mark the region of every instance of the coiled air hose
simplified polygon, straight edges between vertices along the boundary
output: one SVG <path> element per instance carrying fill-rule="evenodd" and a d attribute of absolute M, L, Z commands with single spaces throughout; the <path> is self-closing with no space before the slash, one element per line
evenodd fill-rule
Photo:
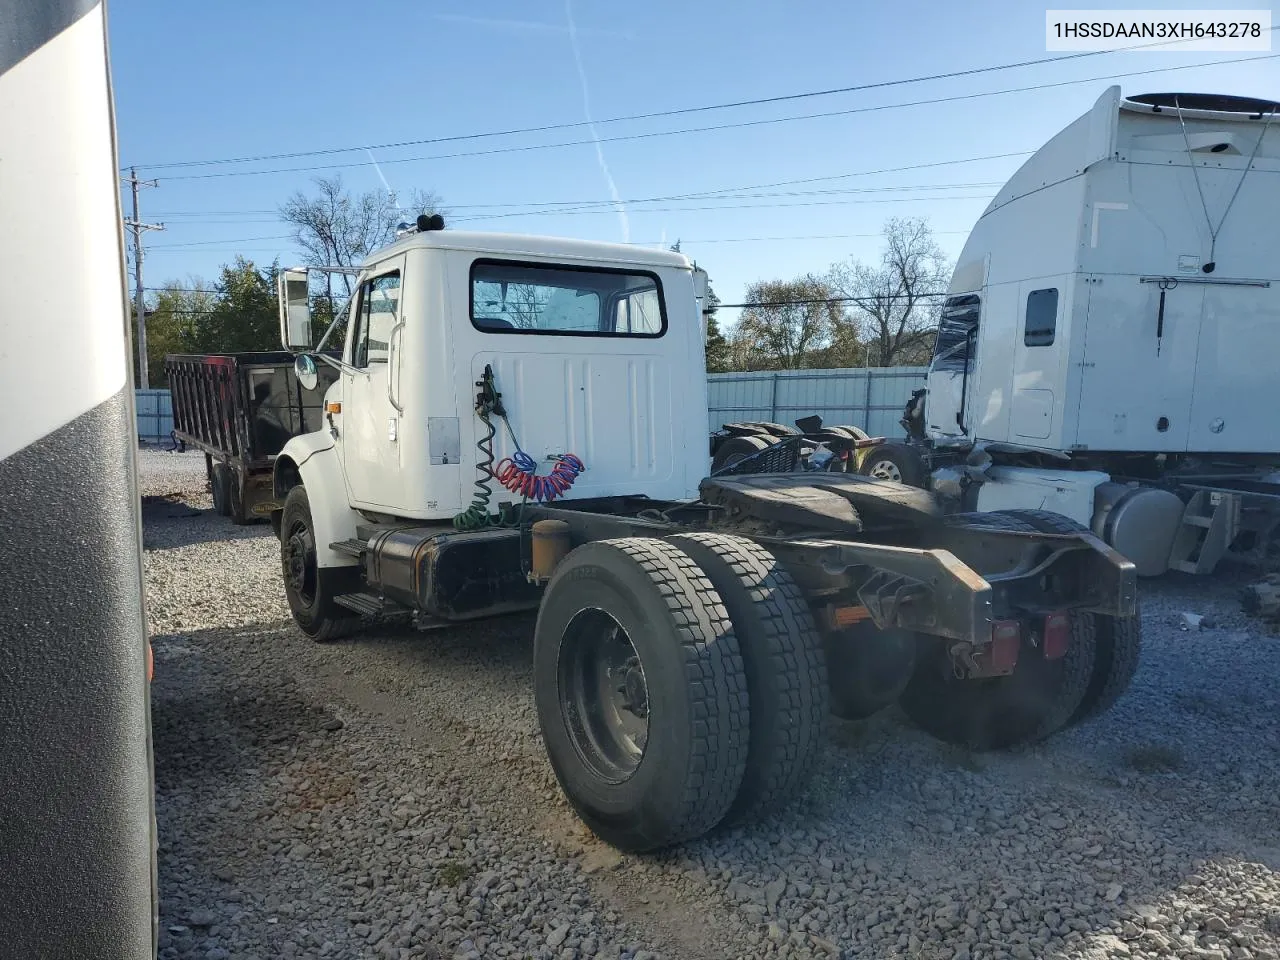
<path fill-rule="evenodd" d="M 576 477 L 585 469 L 580 459 L 570 453 L 549 458 L 556 462 L 548 475 L 537 475 L 537 463 L 525 452 L 517 448 L 514 454 L 500 462 L 494 476 L 505 489 L 536 502 L 550 502 L 569 491 Z"/>
<path fill-rule="evenodd" d="M 486 365 L 482 379 L 475 384 L 479 389 L 475 407 L 477 415 L 486 428 L 486 434 L 475 444 L 484 457 L 476 463 L 480 475 L 475 482 L 476 491 L 471 506 L 453 518 L 453 526 L 460 531 L 480 530 L 495 525 L 495 519 L 489 510 L 492 493 L 490 482 L 495 479 L 506 489 L 522 496 L 521 509 L 527 501 L 550 502 L 566 493 L 585 467 L 581 459 L 572 454 L 562 454 L 549 457 L 555 462 L 549 474 L 537 475 L 537 461 L 520 447 L 510 423 L 495 383 L 491 365 Z M 494 470 L 493 440 L 497 432 L 492 420 L 493 416 L 501 417 L 515 449 L 511 457 L 504 458 Z M 504 516 L 496 521 L 499 525 L 511 525 L 510 517 Z M 523 509 L 515 517 L 518 524 Z"/>
<path fill-rule="evenodd" d="M 453 527 L 460 531 L 470 531 L 483 529 L 491 525 L 489 504 L 492 493 L 489 482 L 493 476 L 492 467 L 494 460 L 492 442 L 497 432 L 490 418 L 489 411 L 477 403 L 477 413 L 486 430 L 486 434 L 476 444 L 483 457 L 477 461 L 477 470 L 481 473 L 475 482 L 476 491 L 472 502 L 467 509 L 453 518 Z"/>

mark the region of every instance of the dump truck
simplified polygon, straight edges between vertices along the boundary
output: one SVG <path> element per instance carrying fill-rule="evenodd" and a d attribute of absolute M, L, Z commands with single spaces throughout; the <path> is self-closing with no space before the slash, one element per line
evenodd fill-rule
<path fill-rule="evenodd" d="M 1027 160 L 991 201 L 966 240 L 947 290 L 925 387 L 914 394 L 901 419 L 908 436 L 870 445 L 855 459 L 862 474 L 930 488 L 957 511 L 1049 510 L 1088 528 L 1135 563 L 1138 574 L 1211 573 L 1224 558 L 1263 563 L 1280 521 L 1280 423 L 1270 408 L 1274 360 L 1280 347 L 1280 127 L 1277 102 L 1228 95 L 1162 92 L 1124 97 L 1115 85 Z M 766 431 L 748 431 L 756 441 L 779 442 Z"/>
<path fill-rule="evenodd" d="M 777 809 L 802 790 L 820 755 L 828 716 L 864 717 L 897 701 L 920 727 L 946 741 L 989 750 L 1033 742 L 1104 712 L 1129 684 L 1140 648 L 1134 566 L 1085 529 L 1045 530 L 1021 517 L 945 513 L 929 491 L 843 472 L 707 472 L 702 272 L 680 253 L 566 239 L 445 230 L 440 218 L 423 216 L 360 267 L 341 359 L 314 353 L 310 304 L 319 279 L 313 268 L 281 271 L 279 285 L 282 343 L 296 353 L 299 382 L 314 387 L 321 362 L 340 372 L 325 395 L 323 428 L 289 440 L 273 464 L 282 575 L 291 615 L 302 634 L 323 643 L 394 620 L 426 628 L 533 610 L 533 696 L 548 757 L 566 797 L 590 830 L 622 851 L 656 850 Z"/>
<path fill-rule="evenodd" d="M 292 437 L 321 427 L 324 390 L 336 380 L 337 372 L 326 365 L 319 372 L 317 382 L 310 390 L 298 382 L 290 352 L 277 351 L 216 354 L 178 354 L 166 356 L 165 364 L 172 402 L 174 423 L 173 438 L 184 448 L 189 445 L 203 451 L 214 510 L 239 526 L 267 519 L 282 506 L 271 497 L 274 457 Z"/>

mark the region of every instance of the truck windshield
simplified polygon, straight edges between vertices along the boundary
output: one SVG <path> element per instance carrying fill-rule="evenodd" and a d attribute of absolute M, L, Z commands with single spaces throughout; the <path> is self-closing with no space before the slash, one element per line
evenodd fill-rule
<path fill-rule="evenodd" d="M 550 266 L 483 260 L 473 264 L 471 279 L 471 306 L 473 326 L 487 333 L 660 337 L 666 330 L 666 319 L 660 282 L 654 274 L 593 268 Z"/>
<path fill-rule="evenodd" d="M 964 371 L 968 365 L 970 345 L 979 323 L 980 299 L 976 293 L 949 298 L 945 303 L 940 320 L 931 369 L 935 371 L 947 370 L 957 372 Z"/>

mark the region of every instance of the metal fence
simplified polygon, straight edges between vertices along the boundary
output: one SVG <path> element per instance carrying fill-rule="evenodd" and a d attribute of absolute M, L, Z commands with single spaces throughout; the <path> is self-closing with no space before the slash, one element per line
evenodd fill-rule
<path fill-rule="evenodd" d="M 913 390 L 924 386 L 927 369 L 923 367 L 894 367 L 890 368 L 855 368 L 710 374 L 708 378 L 709 394 L 709 427 L 713 432 L 726 423 L 752 420 L 776 422 L 791 425 L 798 418 L 818 413 L 828 425 L 848 424 L 860 427 L 873 436 L 900 436 L 903 432 L 899 420 Z"/>
<path fill-rule="evenodd" d="M 137 418 L 137 437 L 140 442 L 153 443 L 169 442 L 173 427 L 172 404 L 169 390 L 161 389 L 135 390 Z"/>
<path fill-rule="evenodd" d="M 798 418 L 818 413 L 828 425 L 850 424 L 861 427 L 874 436 L 896 436 L 903 433 L 898 421 L 912 391 L 924 385 L 926 367 L 895 367 L 891 368 L 855 368 L 710 374 L 708 378 L 709 396 L 709 432 L 713 432 L 726 423 L 751 420 L 778 422 L 790 425 Z M 138 440 L 148 443 L 168 442 L 173 428 L 172 406 L 169 390 L 136 390 Z"/>

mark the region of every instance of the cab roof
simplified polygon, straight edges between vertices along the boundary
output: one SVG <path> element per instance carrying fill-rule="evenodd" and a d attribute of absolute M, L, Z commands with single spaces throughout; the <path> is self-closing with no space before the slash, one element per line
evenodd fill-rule
<path fill-rule="evenodd" d="M 462 231 L 443 229 L 409 233 L 389 245 L 374 252 L 364 262 L 364 266 L 371 266 L 392 255 L 419 248 L 463 251 L 488 255 L 532 258 L 590 263 L 605 263 L 623 266 L 664 267 L 689 270 L 693 264 L 684 254 L 637 245 L 532 235 Z"/>

